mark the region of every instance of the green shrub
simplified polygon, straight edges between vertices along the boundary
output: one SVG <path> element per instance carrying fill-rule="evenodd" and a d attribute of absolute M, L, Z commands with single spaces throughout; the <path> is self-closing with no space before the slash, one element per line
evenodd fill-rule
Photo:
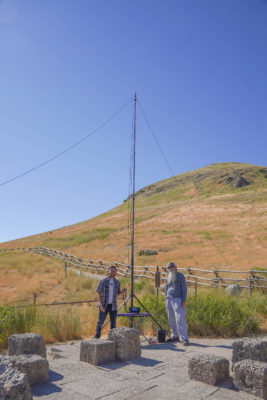
<path fill-rule="evenodd" d="M 76 339 L 81 337 L 81 329 L 80 314 L 77 310 L 73 311 L 71 307 L 60 309 L 42 308 L 37 310 L 37 307 L 29 307 L 16 309 L 9 306 L 0 307 L 0 347 L 6 347 L 8 338 L 10 335 L 18 333 L 33 332 L 38 333 L 43 335 L 46 341 L 62 341 L 72 339 Z"/>
<path fill-rule="evenodd" d="M 261 316 L 267 315 L 267 301 L 266 296 L 261 296 L 250 299 L 246 297 L 237 298 L 215 290 L 207 292 L 201 292 L 197 295 L 191 294 L 188 295 L 186 308 L 187 312 L 187 323 L 190 336 L 237 337 L 254 334 L 259 331 L 259 324 Z M 166 309 L 165 308 L 164 296 L 160 295 L 158 301 L 155 295 L 149 294 L 142 297 L 141 301 L 146 308 L 158 322 L 161 326 L 169 332 L 169 327 Z M 158 328 L 157 324 L 152 321 L 152 319 L 147 318 L 143 326 L 144 328 L 152 329 L 155 333 Z"/>
<path fill-rule="evenodd" d="M 145 308 L 146 309 L 142 308 L 142 311 L 148 310 L 151 314 L 153 318 L 157 321 L 162 328 L 167 329 L 168 329 L 168 319 L 165 304 L 164 296 L 160 295 L 159 294 L 158 301 L 156 295 L 152 294 L 146 294 L 146 295 L 142 297 L 141 302 L 145 307 Z M 153 330 L 151 331 L 156 332 L 159 327 L 153 320 L 152 318 L 146 318 L 143 325 L 143 328 L 146 329 Z"/>
<path fill-rule="evenodd" d="M 28 332 L 31 331 L 32 327 L 35 323 L 36 319 L 36 311 L 35 307 L 25 308 L 20 308 L 16 309 L 9 306 L 0 306 L 0 347 L 5 347 L 7 344 L 7 339 L 11 334 Z"/>
<path fill-rule="evenodd" d="M 211 291 L 208 293 L 200 293 L 196 295 L 189 295 L 187 301 L 187 320 L 189 331 L 191 335 L 206 336 L 217 336 L 228 337 L 249 335 L 258 331 L 259 327 L 259 319 L 255 312 L 252 304 L 243 298 L 238 298 L 215 291 Z"/>

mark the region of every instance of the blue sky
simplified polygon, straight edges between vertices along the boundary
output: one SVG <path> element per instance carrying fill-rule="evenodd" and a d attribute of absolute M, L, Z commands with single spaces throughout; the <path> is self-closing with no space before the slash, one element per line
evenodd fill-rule
<path fill-rule="evenodd" d="M 17 0 L 0 0 L 0 237 L 1 242 L 62 227 L 91 218 L 120 204 L 129 194 L 129 171 L 133 105 L 131 100 L 135 91 L 172 170 L 178 174 L 218 162 L 234 161 L 266 166 L 267 130 L 267 1 L 263 0 Z M 137 106 L 137 138 L 136 189 L 172 176 L 139 109 Z M 7 184 L 3 183 L 56 155 L 92 132 L 129 100 L 130 104 L 102 129 L 79 145 L 47 165 Z"/>

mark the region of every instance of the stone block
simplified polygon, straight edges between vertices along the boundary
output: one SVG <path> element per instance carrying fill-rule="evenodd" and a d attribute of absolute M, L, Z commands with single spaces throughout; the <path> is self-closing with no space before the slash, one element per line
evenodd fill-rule
<path fill-rule="evenodd" d="M 239 361 L 246 359 L 250 359 L 256 361 L 267 362 L 267 339 L 246 338 L 240 339 L 234 340 L 232 346 L 233 350 L 232 357 L 232 363 L 234 364 Z"/>
<path fill-rule="evenodd" d="M 108 334 L 108 338 L 116 343 L 117 360 L 122 361 L 128 361 L 126 360 L 137 358 L 141 356 L 141 345 L 139 335 L 139 331 L 135 329 L 126 327 L 121 327 L 119 328 L 111 329 Z"/>
<path fill-rule="evenodd" d="M 10 359 L 13 367 L 21 372 L 26 374 L 28 377 L 30 385 L 33 385 L 39 383 L 45 383 L 49 381 L 49 366 L 48 361 L 44 358 L 36 354 L 28 355 L 11 356 Z"/>
<path fill-rule="evenodd" d="M 213 385 L 215 385 L 229 378 L 229 361 L 225 358 L 213 355 L 199 355 L 201 356 L 196 356 L 192 358 L 188 361 L 188 369 L 189 377 L 192 379 L 204 382 Z"/>
<path fill-rule="evenodd" d="M 9 336 L 8 341 L 8 353 L 11 357 L 13 355 L 30 354 L 37 354 L 42 357 L 46 358 L 46 349 L 43 338 L 41 335 L 33 333 L 25 333 L 23 334 L 16 334 Z"/>
<path fill-rule="evenodd" d="M 232 285 L 228 285 L 230 286 L 226 287 L 225 291 L 229 294 L 235 296 L 239 296 L 241 293 L 241 289 L 240 285 L 236 284 Z"/>
<path fill-rule="evenodd" d="M 115 343 L 109 340 L 101 339 L 93 339 L 91 340 L 82 340 L 80 347 L 80 361 L 84 361 L 94 365 L 99 365 L 114 361 L 116 360 L 116 347 Z"/>
<path fill-rule="evenodd" d="M 245 391 L 252 394 L 260 397 L 267 400 L 267 363 L 262 362 L 258 361 L 248 360 L 243 360 L 234 364 L 234 368 L 233 379 L 235 386 L 240 390 Z"/>
<path fill-rule="evenodd" d="M 6 357 L 0 356 L 0 400 L 32 400 L 32 397 L 28 378 L 25 374 L 20 372 L 12 367 L 10 360 Z"/>

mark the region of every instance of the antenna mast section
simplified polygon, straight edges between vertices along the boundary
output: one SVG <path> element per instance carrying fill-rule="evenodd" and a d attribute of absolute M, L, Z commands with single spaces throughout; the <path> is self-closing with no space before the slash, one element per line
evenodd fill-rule
<path fill-rule="evenodd" d="M 132 158 L 133 162 L 132 177 L 132 221 L 131 242 L 131 291 L 130 295 L 131 299 L 131 307 L 133 307 L 134 289 L 134 231 L 135 225 L 134 227 L 135 215 L 135 172 L 136 150 L 136 92 L 134 95 L 134 101 L 133 122 L 133 150 Z"/>

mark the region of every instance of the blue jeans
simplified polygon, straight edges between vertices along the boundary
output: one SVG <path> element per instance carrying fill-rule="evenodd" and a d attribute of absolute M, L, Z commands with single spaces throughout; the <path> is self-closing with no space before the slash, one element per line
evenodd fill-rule
<path fill-rule="evenodd" d="M 98 322 L 97 322 L 95 338 L 100 338 L 101 334 L 101 329 L 104 322 L 106 318 L 107 314 L 109 314 L 110 320 L 110 329 L 116 328 L 116 323 L 117 311 L 112 311 L 112 304 L 108 304 L 106 307 L 104 312 L 101 311 L 99 306 L 99 313 Z"/>

